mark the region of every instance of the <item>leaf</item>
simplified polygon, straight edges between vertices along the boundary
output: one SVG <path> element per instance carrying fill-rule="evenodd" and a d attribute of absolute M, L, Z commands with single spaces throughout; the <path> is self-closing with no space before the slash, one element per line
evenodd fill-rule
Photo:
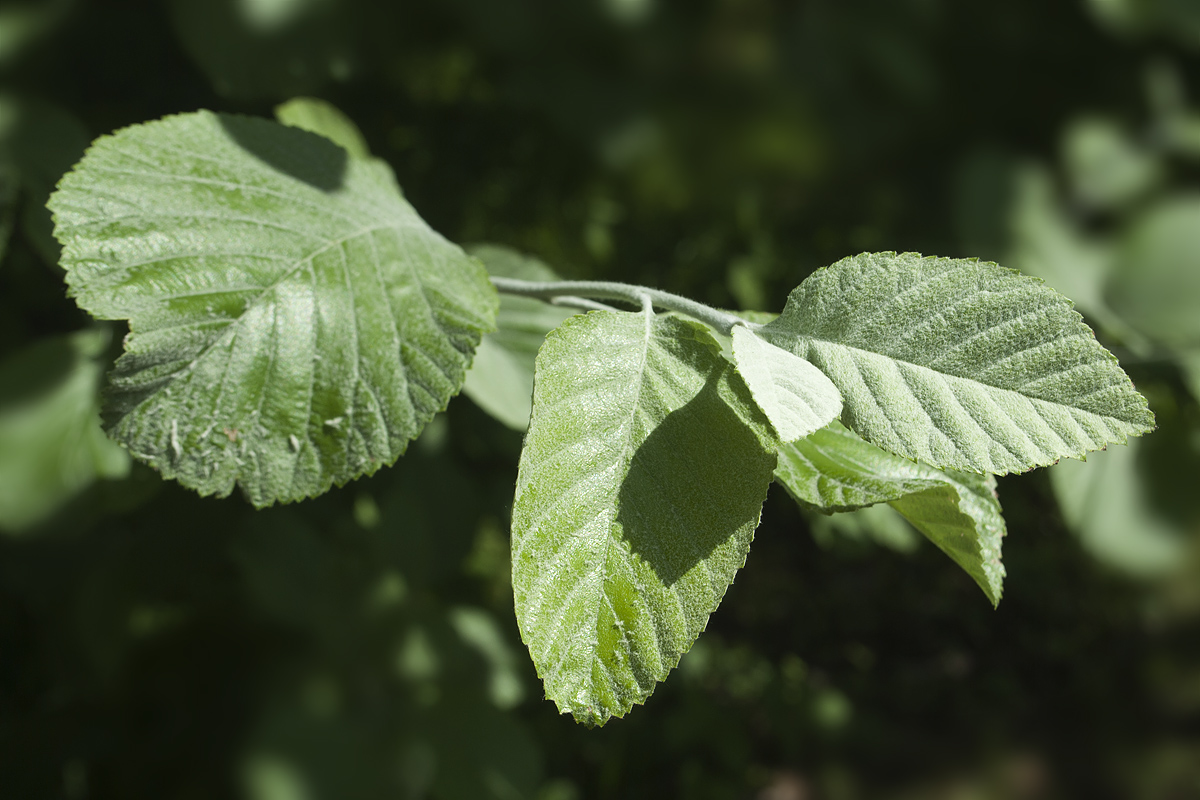
<path fill-rule="evenodd" d="M 227 495 L 237 483 L 256 506 L 310 497 L 392 462 L 459 389 L 480 335 L 491 327 L 497 301 L 482 267 L 428 227 L 405 201 L 384 163 L 356 159 L 320 136 L 263 120 L 198 112 L 135 126 L 98 140 L 50 200 L 71 291 L 80 306 L 101 319 L 129 319 L 131 332 L 113 373 L 104 411 L 107 428 L 135 455 L 202 494 Z"/>
<path fill-rule="evenodd" d="M 1124 573 L 1145 578 L 1159 577 L 1185 564 L 1189 534 L 1187 527 L 1171 521 L 1155 503 L 1137 459 L 1140 443 L 1135 441 L 1127 447 L 1115 448 L 1090 456 L 1085 464 L 1077 462 L 1063 462 L 1049 471 L 1052 486 L 1066 526 L 1078 536 L 1085 549 L 1098 560 Z"/>
<path fill-rule="evenodd" d="M 643 312 L 594 312 L 570 319 L 550 335 L 538 356 L 533 417 L 520 464 L 512 522 L 514 594 L 518 623 L 550 699 L 588 725 L 601 724 L 645 700 L 691 646 L 745 559 L 771 478 L 776 442 L 746 388 L 703 325 Z"/>
<path fill-rule="evenodd" d="M 814 364 L 827 374 L 843 395 L 843 421 L 863 438 L 894 453 L 939 467 L 998 474 L 1022 471 L 1094 450 L 1153 429 L 1154 417 L 1112 355 L 1102 348 L 1067 300 L 1039 281 L 989 263 L 885 253 L 854 256 L 813 274 L 792 292 L 782 315 L 759 332 L 761 336 Z"/>
<path fill-rule="evenodd" d="M 1185 349 L 1200 347 L 1200 271 L 1196 264 L 1196 254 L 1200 249 L 1200 193 L 1173 197 L 1154 206 L 1134 223 L 1126 237 L 1115 269 L 1105 289 L 1105 296 L 1115 311 L 1139 331 L 1170 347 Z"/>
<path fill-rule="evenodd" d="M 463 386 L 463 392 L 484 410 L 508 427 L 522 431 L 528 428 L 532 404 L 535 357 L 547 334 L 575 312 L 534 299 L 502 294 L 497 319 L 497 330 L 482 339 Z M 470 254 L 482 260 L 490 275 L 533 281 L 556 281 L 560 278 L 543 263 L 505 247 L 493 245 L 478 245 L 466 248 Z"/>
<path fill-rule="evenodd" d="M 1000 602 L 1005 571 L 1001 559 L 1001 547 L 1006 528 L 997 496 L 995 476 L 964 473 L 948 473 L 949 479 L 946 484 L 891 501 L 890 505 L 973 578 L 994 606 Z"/>
<path fill-rule="evenodd" d="M 342 147 L 353 157 L 366 159 L 371 157 L 369 148 L 361 132 L 354 122 L 336 107 L 326 101 L 309 97 L 297 97 L 277 106 L 274 111 L 276 118 L 280 123 L 312 132 L 322 136 Z"/>
<path fill-rule="evenodd" d="M 976 580 L 994 606 L 1000 599 L 1004 569 L 1000 560 L 1001 541 L 1006 531 L 996 494 L 994 477 L 940 470 L 896 456 L 867 442 L 836 421 L 805 439 L 780 447 L 775 477 L 802 506 L 828 513 L 850 510 L 887 502 L 928 538 Z"/>
<path fill-rule="evenodd" d="M 102 357 L 110 338 L 106 329 L 89 329 L 71 335 L 43 340 L 0 363 L 0 529 L 20 533 L 46 518 L 97 478 L 120 478 L 129 473 L 130 461 L 128 454 L 101 431 L 98 409 L 98 394 L 105 367 Z"/>
<path fill-rule="evenodd" d="M 169 0 L 172 23 L 181 44 L 221 96 L 243 99 L 276 99 L 312 93 L 335 81 L 346 81 L 359 69 L 359 47 L 355 28 L 360 17 L 367 11 L 358 2 L 348 14 L 344 0 L 335 3 L 324 0 Z"/>
<path fill-rule="evenodd" d="M 747 327 L 738 324 L 732 331 L 734 361 L 738 371 L 749 387 L 758 406 L 765 413 L 781 441 L 788 442 L 801 439 L 836 419 L 841 410 L 841 398 L 837 389 L 821 371 L 806 361 L 758 337 Z"/>

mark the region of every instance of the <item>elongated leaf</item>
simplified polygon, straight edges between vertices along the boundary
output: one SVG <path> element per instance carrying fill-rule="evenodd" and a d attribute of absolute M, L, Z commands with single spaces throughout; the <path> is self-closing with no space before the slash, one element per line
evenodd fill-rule
<path fill-rule="evenodd" d="M 770 421 L 781 441 L 790 442 L 805 437 L 836 419 L 841 410 L 841 398 L 837 389 L 821 371 L 806 361 L 760 338 L 745 326 L 737 325 L 732 332 L 734 359 L 739 373 L 750 388 L 756 402 Z"/>
<path fill-rule="evenodd" d="M 695 323 L 649 313 L 594 312 L 568 320 L 548 337 L 538 357 L 533 417 L 520 464 L 513 515 L 513 582 L 518 623 L 549 697 L 583 723 L 600 724 L 645 700 L 693 643 L 745 559 L 771 478 L 775 440 L 746 388 L 704 327 Z"/>
<path fill-rule="evenodd" d="M 103 378 L 104 360 L 100 358 L 111 340 L 106 329 L 90 329 L 66 336 L 44 340 L 0 363 L 0 531 L 21 532 L 49 516 L 68 500 L 98 478 L 122 478 L 130 471 L 129 455 L 101 431 L 98 407 L 98 391 Z"/>
<path fill-rule="evenodd" d="M 539 300 L 502 294 L 497 319 L 497 329 L 481 341 L 463 387 L 463 392 L 482 408 L 508 427 L 522 431 L 528 428 L 533 395 L 535 357 L 546 335 L 574 313 Z M 490 275 L 533 281 L 554 281 L 560 278 L 543 263 L 505 247 L 493 245 L 477 245 L 466 249 L 483 262 Z"/>
<path fill-rule="evenodd" d="M 130 320 L 131 335 L 112 375 L 104 414 L 111 434 L 160 471 L 205 494 L 227 495 L 237 482 L 257 506 L 309 497 L 392 462 L 459 388 L 481 333 L 492 327 L 496 297 L 479 264 L 427 227 L 401 196 L 390 170 L 380 162 L 355 159 L 321 136 L 263 120 L 196 112 L 129 128 L 97 141 L 51 199 L 71 292 L 81 307 L 100 318 Z"/>
<path fill-rule="evenodd" d="M 343 148 L 352 156 L 358 158 L 370 158 L 370 152 L 364 137 L 355 123 L 334 105 L 323 100 L 309 97 L 296 97 L 278 106 L 274 110 L 276 118 L 280 123 L 312 132 L 325 137 Z"/>
<path fill-rule="evenodd" d="M 836 421 L 803 440 L 781 446 L 775 477 L 801 505 L 829 513 L 887 502 L 966 571 L 976 581 L 994 605 L 1000 600 L 1004 571 L 999 555 L 1006 528 L 996 496 L 994 477 L 938 469 L 893 455 L 867 442 Z"/>
<path fill-rule="evenodd" d="M 761 330 L 761 336 L 813 363 L 830 377 L 843 396 L 843 421 L 867 440 L 894 453 L 940 467 L 999 474 L 1022 471 L 1094 450 L 1153 429 L 1153 416 L 1112 355 L 1102 348 L 1067 300 L 1039 281 L 988 263 L 885 253 L 854 256 L 813 274 L 791 294 L 782 316 Z"/>

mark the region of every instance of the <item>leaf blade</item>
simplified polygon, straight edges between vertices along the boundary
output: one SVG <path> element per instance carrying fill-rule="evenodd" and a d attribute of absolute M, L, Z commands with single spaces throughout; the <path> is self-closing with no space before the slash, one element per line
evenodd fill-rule
<path fill-rule="evenodd" d="M 774 465 L 772 436 L 745 388 L 700 324 L 646 313 L 594 312 L 570 319 L 549 336 L 539 355 L 533 419 L 522 456 L 513 514 L 513 584 L 518 623 L 550 698 L 587 724 L 600 724 L 644 701 L 696 638 L 745 559 Z"/>
<path fill-rule="evenodd" d="M 836 421 L 806 439 L 781 446 L 775 477 L 801 506 L 832 514 L 887 502 L 969 574 L 995 606 L 999 602 L 1005 573 L 1000 557 L 1002 540 L 1007 531 L 995 491 L 995 478 L 954 471 L 944 471 L 891 454 L 867 442 Z"/>
<path fill-rule="evenodd" d="M 732 331 L 734 361 L 739 373 L 749 386 L 756 401 L 783 442 L 797 441 L 835 420 L 842 408 L 841 396 L 836 387 L 821 371 L 808 362 L 758 337 L 747 327 L 738 324 Z"/>
<path fill-rule="evenodd" d="M 227 495 L 236 484 L 258 506 L 307 498 L 392 462 L 459 388 L 474 349 L 494 318 L 496 296 L 479 265 L 425 225 L 403 198 L 383 162 L 352 159 L 344 150 L 316 134 L 262 120 L 196 111 L 137 126 L 97 140 L 51 200 L 71 293 L 82 308 L 100 319 L 129 319 L 131 334 L 111 376 L 104 417 L 111 434 L 161 472 L 204 494 Z"/>
<path fill-rule="evenodd" d="M 782 316 L 762 329 L 762 336 L 824 370 L 843 395 L 845 423 L 866 439 L 894 453 L 945 468 L 1002 474 L 1053 463 L 1064 456 L 1075 457 L 1153 429 L 1153 416 L 1111 354 L 1099 345 L 1068 301 L 1038 281 L 987 263 L 886 253 L 854 256 L 812 275 L 792 293 Z"/>

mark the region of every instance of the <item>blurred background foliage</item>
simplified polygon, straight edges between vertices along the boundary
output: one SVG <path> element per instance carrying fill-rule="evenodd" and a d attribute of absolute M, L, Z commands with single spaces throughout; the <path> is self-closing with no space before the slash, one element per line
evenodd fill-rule
<path fill-rule="evenodd" d="M 0 24 L 0 797 L 312 800 L 323 798 L 926 798 L 1188 798 L 1200 796 L 1200 58 L 1200 4 L 1192 0 L 505 0 L 3 0 Z M 810 270 L 866 249 L 988 258 L 1043 278 L 1070 296 L 1151 401 L 1161 429 L 1143 441 L 999 484 L 1008 520 L 1006 597 L 994 612 L 969 579 L 886 509 L 810 520 L 774 489 L 749 562 L 693 651 L 645 707 L 599 731 L 578 727 L 544 700 L 512 618 L 506 527 L 521 438 L 460 397 L 395 467 L 304 504 L 255 512 L 240 499 L 198 499 L 130 460 L 97 432 L 98 389 L 123 331 L 93 324 L 66 298 L 44 199 L 93 136 L 148 119 L 203 107 L 261 115 L 297 94 L 331 100 L 360 126 L 371 150 L 389 160 L 419 213 L 453 241 L 503 243 L 539 257 L 565 277 L 623 279 L 680 292 L 719 306 L 774 311 Z"/>

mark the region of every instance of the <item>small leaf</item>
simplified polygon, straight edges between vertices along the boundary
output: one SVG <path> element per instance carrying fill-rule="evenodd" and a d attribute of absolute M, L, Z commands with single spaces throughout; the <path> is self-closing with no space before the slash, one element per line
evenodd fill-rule
<path fill-rule="evenodd" d="M 257 119 L 197 112 L 139 125 L 99 139 L 51 199 L 70 289 L 80 306 L 98 318 L 130 320 L 126 351 L 116 364 L 104 411 L 107 428 L 136 456 L 202 494 L 226 495 L 238 483 L 255 506 L 310 497 L 392 462 L 459 388 L 481 334 L 492 327 L 497 297 L 478 263 L 430 229 L 403 199 L 386 164 L 349 158 L 345 150 L 312 133 Z"/>
<path fill-rule="evenodd" d="M 107 329 L 97 328 L 39 342 L 0 363 L 0 530 L 19 532 L 31 527 L 55 512 L 61 505 L 98 478 L 122 478 L 130 471 L 129 454 L 105 436 L 100 427 L 98 396 L 106 361 L 101 358 L 111 338 Z"/>
<path fill-rule="evenodd" d="M 946 553 L 978 583 L 994 606 L 1000 599 L 1004 571 L 1000 558 L 1001 543 L 1006 527 L 996 495 L 994 477 L 940 470 L 893 455 L 867 442 L 836 421 L 806 439 L 781 446 L 775 477 L 801 505 L 827 513 L 887 502 L 924 535 Z"/>
<path fill-rule="evenodd" d="M 277 106 L 274 111 L 276 119 L 282 124 L 306 130 L 323 136 L 343 148 L 353 157 L 366 159 L 371 157 L 369 148 L 361 132 L 352 120 L 332 104 L 320 99 L 308 97 L 297 97 Z"/>
<path fill-rule="evenodd" d="M 1039 281 L 988 263 L 885 253 L 854 256 L 813 274 L 791 294 L 783 314 L 759 334 L 819 367 L 842 392 L 843 420 L 863 438 L 894 453 L 940 467 L 999 474 L 1022 471 L 1094 450 L 1153 429 L 1154 417 L 1112 355 L 1100 345 L 1067 300 Z"/>
<path fill-rule="evenodd" d="M 497 330 L 482 339 L 463 386 L 463 392 L 484 410 L 508 427 L 522 431 L 527 429 L 531 412 L 536 354 L 547 334 L 575 312 L 534 299 L 502 294 L 497 318 Z M 470 254 L 482 260 L 490 275 L 532 281 L 557 281 L 560 277 L 541 262 L 505 247 L 492 245 L 478 245 L 466 248 Z"/>
<path fill-rule="evenodd" d="M 647 312 L 594 312 L 568 320 L 548 337 L 538 356 L 533 418 L 520 463 L 512 525 L 514 594 L 518 622 L 549 697 L 583 723 L 600 724 L 644 701 L 693 643 L 744 562 L 771 479 L 776 442 L 748 390 L 702 324 Z"/>
<path fill-rule="evenodd" d="M 734 360 L 739 373 L 752 391 L 754 399 L 770 421 L 781 441 L 788 442 L 801 439 L 833 421 L 841 411 L 841 398 L 837 389 L 823 373 L 811 364 L 787 351 L 761 339 L 745 326 L 737 325 L 732 332 Z"/>

